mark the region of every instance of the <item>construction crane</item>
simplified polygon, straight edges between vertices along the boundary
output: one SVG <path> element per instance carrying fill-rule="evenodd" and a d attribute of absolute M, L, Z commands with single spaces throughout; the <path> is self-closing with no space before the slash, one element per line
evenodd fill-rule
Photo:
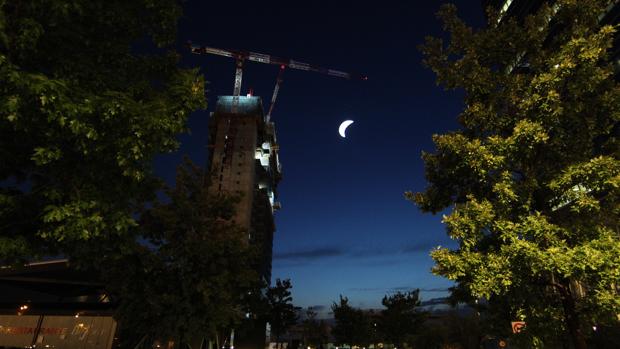
<path fill-rule="evenodd" d="M 267 122 L 269 121 L 283 80 L 283 73 L 286 68 L 315 72 L 327 75 L 346 79 L 367 80 L 366 76 L 344 72 L 339 70 L 329 69 L 290 59 L 285 59 L 265 54 L 248 51 L 244 51 L 214 48 L 213 47 L 192 45 L 191 42 L 187 44 L 193 54 L 207 55 L 208 54 L 222 56 L 232 58 L 236 60 L 236 67 L 233 94 L 233 110 L 236 110 L 236 106 L 240 94 L 244 63 L 246 60 L 256 62 L 267 64 L 278 65 L 280 68 L 268 112 L 265 118 Z"/>

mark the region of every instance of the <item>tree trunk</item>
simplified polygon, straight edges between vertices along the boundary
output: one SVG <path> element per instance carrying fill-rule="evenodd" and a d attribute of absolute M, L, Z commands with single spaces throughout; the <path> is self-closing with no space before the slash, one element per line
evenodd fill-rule
<path fill-rule="evenodd" d="M 561 292 L 562 296 L 562 303 L 566 324 L 575 349 L 587 349 L 586 339 L 581 329 L 580 320 L 575 308 L 575 301 L 571 294 L 569 280 L 567 279 L 561 281 L 564 288 L 563 292 Z"/>

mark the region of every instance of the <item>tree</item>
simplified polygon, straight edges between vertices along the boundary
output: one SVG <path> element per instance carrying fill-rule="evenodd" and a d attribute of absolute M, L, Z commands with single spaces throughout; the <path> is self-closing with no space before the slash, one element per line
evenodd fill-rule
<path fill-rule="evenodd" d="M 250 312 L 251 296 L 260 294 L 260 278 L 257 271 L 253 268 L 255 252 L 247 242 L 246 233 L 239 227 L 230 222 L 234 215 L 235 198 L 209 192 L 203 171 L 188 161 L 177 169 L 176 187 L 166 190 L 167 198 L 164 202 L 156 202 L 153 207 L 143 214 L 140 224 L 145 241 L 135 243 L 132 251 L 123 257 L 104 261 L 113 267 L 104 275 L 111 294 L 117 296 L 118 307 L 116 316 L 122 327 L 139 336 L 147 335 L 152 338 L 165 340 L 171 338 L 184 342 L 204 338 L 216 339 L 226 337 Z"/>
<path fill-rule="evenodd" d="M 403 342 L 411 343 L 412 336 L 417 333 L 425 317 L 425 313 L 421 312 L 418 308 L 420 304 L 419 295 L 419 290 L 407 292 L 406 293 L 398 292 L 392 295 L 386 295 L 382 300 L 382 305 L 387 309 L 381 310 L 380 325 L 380 329 L 384 337 L 385 341 L 394 345 L 399 348 L 403 347 Z"/>
<path fill-rule="evenodd" d="M 328 338 L 328 331 L 327 324 L 323 320 L 317 321 L 316 317 L 317 313 L 311 308 L 308 308 L 306 312 L 306 318 L 303 322 L 303 332 L 304 342 L 306 346 L 310 346 L 316 348 L 322 348 L 322 345 L 327 342 Z"/>
<path fill-rule="evenodd" d="M 177 68 L 178 55 L 166 48 L 175 40 L 177 21 L 181 13 L 180 2 L 173 0 L 154 1 L 60 0 L 0 1 L 0 146 L 0 259 L 3 264 L 20 263 L 27 259 L 60 254 L 71 258 L 74 266 L 81 264 L 100 266 L 101 251 L 108 253 L 123 250 L 126 243 L 131 244 L 137 223 L 135 217 L 145 202 L 153 199 L 160 183 L 150 171 L 154 154 L 176 150 L 176 136 L 186 128 L 186 119 L 191 112 L 205 106 L 203 79 L 196 70 Z M 100 249 L 105 244 L 113 247 Z"/>
<path fill-rule="evenodd" d="M 271 326 L 271 330 L 275 336 L 277 344 L 279 343 L 281 335 L 297 322 L 297 315 L 296 310 L 292 302 L 291 290 L 292 286 L 290 279 L 281 280 L 277 278 L 274 287 L 269 287 L 266 293 L 266 297 L 268 304 L 268 320 Z"/>
<path fill-rule="evenodd" d="M 436 151 L 423 154 L 429 186 L 422 192 L 406 194 L 424 211 L 436 213 L 452 205 L 452 212 L 443 219 L 450 237 L 459 242 L 458 249 L 437 248 L 431 254 L 436 263 L 433 272 L 453 280 L 474 297 L 507 299 L 511 319 L 526 320 L 527 330 L 517 337 L 534 346 L 563 337 L 571 338 L 575 348 L 583 349 L 594 324 L 617 324 L 620 302 L 617 287 L 620 281 L 620 201 L 620 92 L 608 54 L 615 31 L 613 26 L 599 26 L 599 18 L 610 1 L 594 0 L 573 1 L 559 0 L 553 8 L 544 4 L 537 13 L 521 22 L 491 14 L 487 28 L 475 31 L 459 19 L 454 6 L 444 6 L 438 14 L 451 38 L 446 46 L 440 38 L 428 38 L 422 48 L 426 64 L 437 74 L 438 82 L 449 89 L 462 89 L 465 93 L 465 109 L 459 116 L 460 130 L 433 137 Z"/>
<path fill-rule="evenodd" d="M 372 340 L 373 328 L 370 316 L 363 312 L 362 310 L 353 308 L 349 304 L 348 298 L 341 295 L 339 303 L 334 302 L 331 307 L 335 320 L 335 324 L 332 330 L 333 335 L 338 344 L 345 344 L 363 346 L 367 346 Z"/>
<path fill-rule="evenodd" d="M 440 319 L 436 319 L 434 322 L 422 324 L 419 330 L 414 336 L 412 336 L 409 343 L 413 344 L 413 348 L 438 349 L 452 348 L 469 349 L 487 348 L 487 346 L 480 344 L 484 343 L 479 326 L 476 315 L 465 316 L 457 314 L 457 311 L 451 311 L 442 315 Z"/>

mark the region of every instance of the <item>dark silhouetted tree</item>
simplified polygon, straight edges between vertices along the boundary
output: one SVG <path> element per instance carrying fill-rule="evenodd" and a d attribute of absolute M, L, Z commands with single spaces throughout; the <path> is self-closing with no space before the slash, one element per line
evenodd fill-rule
<path fill-rule="evenodd" d="M 405 292 L 407 293 L 398 292 L 392 295 L 386 295 L 382 300 L 382 304 L 385 308 L 381 313 L 379 324 L 381 333 L 385 341 L 392 344 L 400 348 L 406 342 L 410 344 L 412 336 L 418 332 L 420 327 L 426 316 L 427 315 L 418 309 L 420 304 L 419 295 L 419 290 Z"/>
<path fill-rule="evenodd" d="M 275 338 L 277 343 L 279 343 L 281 335 L 297 322 L 297 314 L 296 309 L 292 303 L 292 298 L 291 293 L 292 285 L 290 279 L 280 280 L 281 279 L 276 279 L 275 285 L 267 289 L 266 296 L 268 307 L 268 320 L 271 326 L 271 330 Z"/>
<path fill-rule="evenodd" d="M 240 325 L 247 313 L 251 313 L 252 295 L 260 294 L 260 277 L 253 267 L 256 253 L 247 241 L 247 233 L 230 221 L 234 215 L 235 198 L 208 191 L 203 171 L 189 162 L 177 169 L 176 187 L 166 190 L 167 198 L 144 213 L 140 223 L 144 240 L 136 243 L 120 258 L 103 259 L 111 270 L 104 275 L 111 294 L 116 296 L 118 303 L 116 316 L 127 331 L 135 335 L 167 340 L 171 338 L 184 342 L 207 337 L 214 340 L 223 338 Z"/>
<path fill-rule="evenodd" d="M 459 314 L 453 310 L 442 315 L 440 319 L 422 324 L 416 334 L 408 339 L 414 348 L 435 349 L 449 348 L 470 349 L 475 349 L 486 348 L 490 344 L 495 344 L 499 340 L 484 341 L 479 325 L 477 315 L 467 315 Z M 481 347 L 482 342 L 491 342 L 485 344 Z"/>
<path fill-rule="evenodd" d="M 332 330 L 333 335 L 338 344 L 345 344 L 363 346 L 368 346 L 373 339 L 373 322 L 370 315 L 359 309 L 351 307 L 347 297 L 340 296 L 340 303 L 333 303 L 331 308 L 335 319 L 335 324 Z"/>
<path fill-rule="evenodd" d="M 328 331 L 327 324 L 322 320 L 316 320 L 317 314 L 312 308 L 308 308 L 306 312 L 306 317 L 302 323 L 303 327 L 303 332 L 304 342 L 306 346 L 317 348 L 321 347 L 323 344 L 327 343 L 328 337 Z"/>

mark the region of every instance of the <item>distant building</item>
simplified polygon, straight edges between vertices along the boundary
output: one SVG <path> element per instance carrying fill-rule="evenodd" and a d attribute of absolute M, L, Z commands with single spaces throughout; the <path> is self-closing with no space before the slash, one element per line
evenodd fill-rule
<path fill-rule="evenodd" d="M 529 14 L 533 13 L 547 0 L 482 0 L 482 6 L 485 11 L 489 6 L 503 13 L 503 16 L 512 17 L 516 17 L 522 19 Z"/>

